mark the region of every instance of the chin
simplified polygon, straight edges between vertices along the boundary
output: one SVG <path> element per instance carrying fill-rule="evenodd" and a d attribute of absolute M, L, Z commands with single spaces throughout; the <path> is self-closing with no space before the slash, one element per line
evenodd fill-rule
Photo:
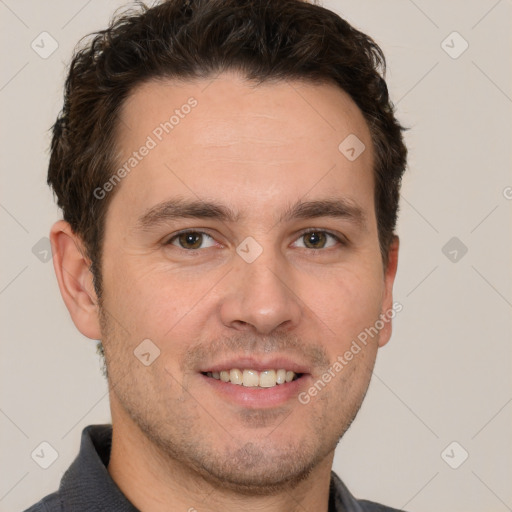
<path fill-rule="evenodd" d="M 277 447 L 264 443 L 260 444 L 249 442 L 237 449 L 225 450 L 224 454 L 207 455 L 203 452 L 197 459 L 194 468 L 205 480 L 213 484 L 240 494 L 255 495 L 269 495 L 296 487 L 299 483 L 307 479 L 314 467 L 326 457 L 330 451 L 326 449 L 324 454 L 320 446 L 314 447 L 303 443 Z"/>

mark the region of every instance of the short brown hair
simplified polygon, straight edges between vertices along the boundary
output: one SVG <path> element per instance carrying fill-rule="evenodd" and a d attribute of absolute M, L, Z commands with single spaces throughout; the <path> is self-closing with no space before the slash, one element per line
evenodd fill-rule
<path fill-rule="evenodd" d="M 65 219 L 82 240 L 91 264 L 96 291 L 101 297 L 101 252 L 106 212 L 113 192 L 100 201 L 92 192 L 110 179 L 116 167 L 114 147 L 118 115 L 125 99 L 135 86 L 154 78 L 172 78 L 191 79 L 212 77 L 223 71 L 234 70 L 255 81 L 296 79 L 319 83 L 334 83 L 348 93 L 363 113 L 370 130 L 375 151 L 375 203 L 381 252 L 385 262 L 396 224 L 401 179 L 405 169 L 407 151 L 402 138 L 403 127 L 396 120 L 385 81 L 385 57 L 376 43 L 330 10 L 301 0 L 168 0 L 152 8 L 142 5 L 138 11 L 129 11 L 115 18 L 107 29 L 96 33 L 75 51 L 65 86 L 64 106 L 54 126 L 47 183 L 53 188 Z"/>

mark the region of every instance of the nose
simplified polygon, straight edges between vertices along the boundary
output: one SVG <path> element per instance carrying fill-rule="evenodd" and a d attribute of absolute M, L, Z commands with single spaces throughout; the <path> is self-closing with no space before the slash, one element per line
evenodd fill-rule
<path fill-rule="evenodd" d="M 285 264 L 274 254 L 269 251 L 264 251 L 254 262 L 248 263 L 241 258 L 237 258 L 233 271 L 229 273 L 229 282 L 226 287 L 227 292 L 222 301 L 220 313 L 223 324 L 231 328 L 242 330 L 252 330 L 260 334 L 269 334 L 277 329 L 290 330 L 297 326 L 302 313 L 302 304 L 294 289 L 291 273 L 284 268 Z"/>

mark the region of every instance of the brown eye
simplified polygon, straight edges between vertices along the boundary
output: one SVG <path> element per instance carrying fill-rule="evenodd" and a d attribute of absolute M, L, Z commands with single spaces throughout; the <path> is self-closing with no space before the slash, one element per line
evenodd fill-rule
<path fill-rule="evenodd" d="M 305 246 L 309 248 L 317 249 L 324 245 L 326 241 L 326 237 L 325 233 L 321 232 L 310 232 L 303 235 L 305 242 Z"/>
<path fill-rule="evenodd" d="M 194 231 L 185 231 L 187 232 L 182 232 L 174 236 L 168 241 L 166 245 L 175 245 L 183 249 L 188 250 L 195 250 L 200 249 L 203 244 L 209 239 L 213 242 L 213 238 L 207 234 L 202 232 Z M 208 247 L 215 245 L 212 242 Z"/>
<path fill-rule="evenodd" d="M 301 234 L 296 243 L 298 247 L 301 247 L 315 250 L 322 249 L 326 249 L 335 246 L 337 243 L 344 246 L 344 241 L 339 237 L 333 234 L 326 231 L 318 230 L 310 230 Z M 299 242 L 302 241 L 302 244 Z"/>

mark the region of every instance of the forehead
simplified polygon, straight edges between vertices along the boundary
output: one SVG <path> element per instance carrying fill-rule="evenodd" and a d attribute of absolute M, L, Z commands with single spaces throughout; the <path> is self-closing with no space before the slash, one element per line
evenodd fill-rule
<path fill-rule="evenodd" d="M 145 209 L 174 196 L 223 199 L 238 211 L 246 210 L 263 213 L 282 202 L 288 205 L 305 194 L 353 195 L 349 199 L 359 203 L 373 199 L 373 151 L 370 132 L 362 114 L 350 97 L 337 86 L 330 84 L 315 85 L 311 83 L 295 81 L 266 82 L 256 85 L 235 74 L 224 73 L 214 79 L 189 81 L 154 80 L 137 87 L 125 102 L 121 111 L 117 140 L 119 151 L 117 164 L 129 170 L 120 184 L 113 202 L 122 201 L 130 205 L 130 210 Z M 366 147 L 356 160 L 347 157 L 345 140 L 358 151 Z"/>

